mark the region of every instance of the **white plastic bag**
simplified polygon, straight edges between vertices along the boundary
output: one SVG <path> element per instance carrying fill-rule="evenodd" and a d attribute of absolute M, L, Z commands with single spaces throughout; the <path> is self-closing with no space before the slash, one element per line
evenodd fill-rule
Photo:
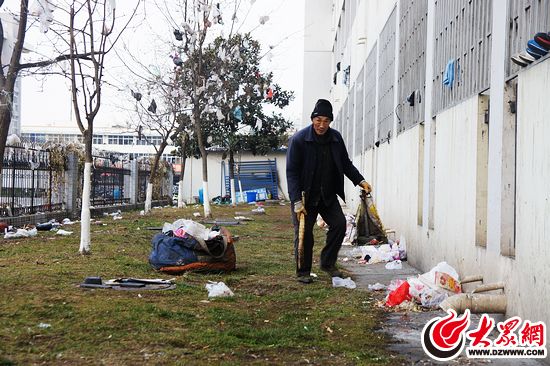
<path fill-rule="evenodd" d="M 373 285 L 369 284 L 368 287 L 368 289 L 371 291 L 379 291 L 384 290 L 388 287 L 380 283 L 377 283 Z"/>
<path fill-rule="evenodd" d="M 73 234 L 73 232 L 72 231 L 68 231 L 61 229 L 59 229 L 56 233 L 56 235 L 68 236 Z"/>
<path fill-rule="evenodd" d="M 16 232 L 6 232 L 4 238 L 4 239 L 21 238 L 29 237 L 33 237 L 37 235 L 37 230 L 38 229 L 34 228 L 29 230 L 23 229 L 19 229 L 18 228 Z"/>
<path fill-rule="evenodd" d="M 209 298 L 218 297 L 230 297 L 234 296 L 234 294 L 224 282 L 219 282 L 209 281 L 209 283 L 205 285 L 205 287 L 208 291 L 208 296 Z"/>
<path fill-rule="evenodd" d="M 440 262 L 428 272 L 420 275 L 420 279 L 429 285 L 433 285 L 450 290 L 456 293 L 460 293 L 460 279 L 457 271 L 446 262 Z"/>
<path fill-rule="evenodd" d="M 333 287 L 344 287 L 350 289 L 355 289 L 356 287 L 356 285 L 354 281 L 349 277 L 348 277 L 345 279 L 343 279 L 339 277 L 333 277 L 332 279 Z"/>
<path fill-rule="evenodd" d="M 385 268 L 389 270 L 390 270 L 402 269 L 402 263 L 400 260 L 396 260 L 391 262 L 390 262 L 385 265 Z"/>
<path fill-rule="evenodd" d="M 210 230 L 203 225 L 192 220 L 178 219 L 173 224 L 165 223 L 163 227 L 163 233 L 167 233 L 169 231 L 174 231 L 179 228 L 183 228 L 187 233 L 197 239 L 208 240 L 209 236 Z"/>

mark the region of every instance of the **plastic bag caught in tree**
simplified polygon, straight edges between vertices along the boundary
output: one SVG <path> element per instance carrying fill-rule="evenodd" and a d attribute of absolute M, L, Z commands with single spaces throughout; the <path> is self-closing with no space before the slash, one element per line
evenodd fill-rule
<path fill-rule="evenodd" d="M 157 107 L 157 105 L 154 99 L 153 99 L 150 104 L 148 108 L 147 109 L 148 111 L 152 113 L 156 113 Z"/>

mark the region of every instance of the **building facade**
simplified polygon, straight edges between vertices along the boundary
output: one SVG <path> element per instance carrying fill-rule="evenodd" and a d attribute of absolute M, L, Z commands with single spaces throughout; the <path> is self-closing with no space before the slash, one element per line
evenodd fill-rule
<path fill-rule="evenodd" d="M 306 42 L 332 42 L 331 56 L 314 60 L 305 58 L 306 79 L 327 78 L 326 69 L 330 69 L 330 87 L 314 92 L 330 96 L 335 108 L 335 120 L 332 126 L 341 132 L 353 160 L 374 188 L 374 196 L 384 224 L 406 237 L 410 263 L 425 271 L 444 259 L 462 275 L 482 274 L 485 283 L 504 282 L 508 303 L 508 315 L 518 315 L 525 319 L 550 323 L 550 314 L 547 304 L 550 300 L 550 267 L 546 264 L 550 254 L 550 147 L 547 141 L 550 131 L 549 105 L 543 97 L 550 89 L 550 61 L 548 56 L 542 57 L 525 68 L 511 62 L 511 56 L 523 51 L 536 33 L 550 31 L 550 2 L 513 0 L 442 1 L 430 0 L 342 0 L 326 1 L 306 0 L 306 14 L 313 10 L 321 20 L 330 18 L 323 31 L 312 32 Z M 358 203 L 357 189 L 348 183 L 346 190 L 348 208 L 353 211 Z M 304 107 L 312 103 L 304 98 Z"/>

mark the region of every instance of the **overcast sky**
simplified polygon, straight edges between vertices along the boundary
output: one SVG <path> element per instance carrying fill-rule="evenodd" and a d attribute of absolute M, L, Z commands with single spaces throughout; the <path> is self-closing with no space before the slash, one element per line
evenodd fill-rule
<path fill-rule="evenodd" d="M 288 118 L 299 125 L 302 111 L 304 4 L 304 0 L 240 0 L 240 9 L 237 16 L 241 32 L 252 31 L 252 35 L 262 44 L 262 49 L 266 51 L 273 46 L 271 62 L 266 56 L 262 62 L 262 70 L 273 71 L 275 81 L 284 88 L 295 92 L 295 99 L 283 113 Z M 60 78 L 49 76 L 40 78 L 24 76 L 22 88 L 22 125 L 61 126 L 76 127 L 75 121 L 71 121 L 70 96 L 68 83 Z M 145 17 L 141 8 L 134 28 L 126 33 L 124 42 L 142 56 L 151 51 L 151 37 L 156 37 L 163 32 L 171 33 L 170 28 L 163 20 L 154 16 L 154 12 L 147 12 L 147 24 L 141 21 Z M 121 101 L 129 99 L 129 91 L 115 88 L 111 88 L 105 92 L 105 98 L 95 124 L 97 129 L 103 126 L 124 125 L 130 113 L 122 111 Z M 107 64 L 106 80 L 120 86 L 133 76 L 122 67 L 117 55 L 110 53 Z M 165 53 L 158 51 L 144 58 L 143 62 L 159 63 L 158 59 L 171 61 Z M 30 42 L 34 42 L 34 48 L 44 43 L 44 37 L 29 38 Z M 117 11 L 131 4 L 129 0 L 119 0 Z M 260 16 L 269 16 L 269 21 L 262 26 L 259 22 Z M 7 0 L 5 6 L 19 1 Z M 28 48 L 33 48 L 33 44 L 28 44 Z M 124 52 L 119 53 L 124 59 Z"/>

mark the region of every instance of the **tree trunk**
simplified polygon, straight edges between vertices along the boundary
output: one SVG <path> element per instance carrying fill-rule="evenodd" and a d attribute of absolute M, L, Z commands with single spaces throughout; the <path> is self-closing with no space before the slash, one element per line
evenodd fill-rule
<path fill-rule="evenodd" d="M 203 202 L 204 218 L 212 218 L 211 209 L 209 198 L 208 185 L 208 175 L 207 152 L 203 140 L 200 121 L 200 114 L 198 108 L 197 104 L 194 109 L 194 122 L 195 132 L 197 136 L 198 143 L 201 154 L 202 167 L 203 189 Z"/>
<path fill-rule="evenodd" d="M 238 202 L 237 199 L 236 191 L 235 186 L 234 163 L 234 154 L 232 149 L 229 149 L 229 174 L 230 182 L 231 198 L 232 206 L 236 206 Z"/>
<path fill-rule="evenodd" d="M 83 134 L 85 146 L 85 158 L 84 173 L 82 197 L 81 218 L 81 235 L 79 252 L 82 254 L 90 254 L 91 250 L 90 248 L 91 238 L 90 220 L 91 218 L 90 205 L 91 187 L 93 163 L 92 148 L 92 141 L 91 137 L 93 132 L 90 126 Z"/>

